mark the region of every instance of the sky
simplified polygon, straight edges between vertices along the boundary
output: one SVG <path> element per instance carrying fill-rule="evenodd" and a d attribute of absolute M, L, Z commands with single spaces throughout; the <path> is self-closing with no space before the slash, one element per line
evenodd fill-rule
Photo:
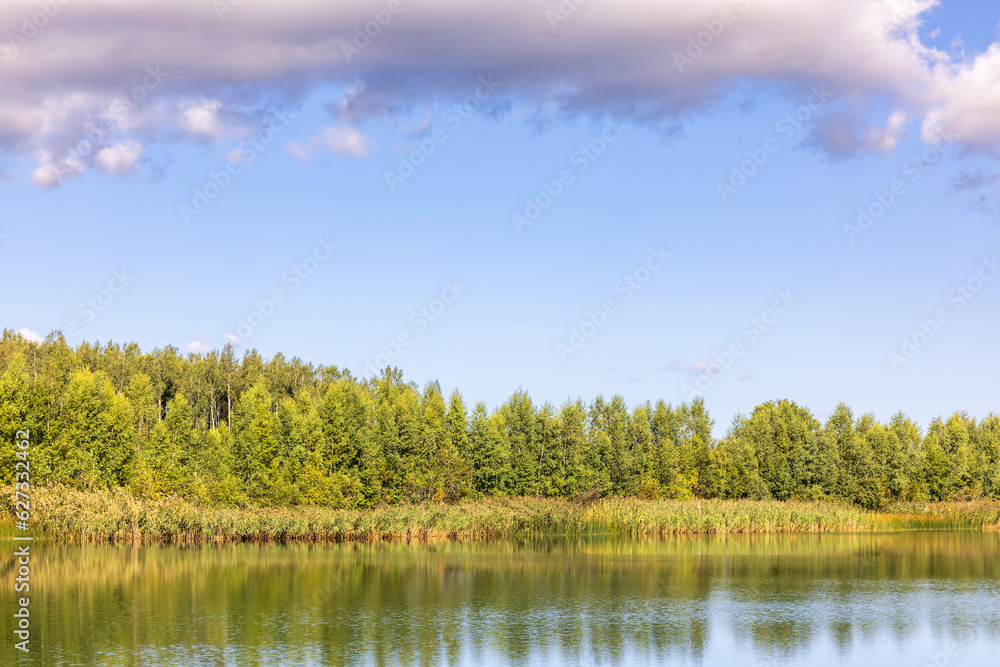
<path fill-rule="evenodd" d="M 115 341 L 200 355 L 227 344 L 339 367 L 364 378 L 391 364 L 420 386 L 433 379 L 493 408 L 521 388 L 539 403 L 622 395 L 630 405 L 663 399 L 675 404 L 703 397 L 721 435 L 733 417 L 765 401 L 788 397 L 824 419 L 840 401 L 885 421 L 901 409 L 922 424 L 960 409 L 981 417 L 998 410 L 1000 295 L 1000 5 L 968 0 L 513 0 L 499 4 L 452 0 L 144 0 L 5 0 L 0 9 L 0 250 L 7 288 L 0 293 L 1 325 L 34 340 L 60 330 L 71 344 Z"/>

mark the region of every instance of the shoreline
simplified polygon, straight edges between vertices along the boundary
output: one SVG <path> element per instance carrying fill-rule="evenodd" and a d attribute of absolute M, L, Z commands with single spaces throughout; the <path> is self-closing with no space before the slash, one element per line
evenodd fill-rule
<path fill-rule="evenodd" d="M 204 506 L 178 499 L 142 500 L 121 489 L 84 492 L 63 488 L 36 488 L 32 494 L 32 534 L 59 542 L 83 543 L 320 542 L 374 542 L 379 541 L 502 540 L 533 537 L 603 535 L 640 538 L 684 534 L 795 533 L 863 533 L 932 530 L 1000 532 L 1000 501 L 982 500 L 966 502 L 901 503 L 876 512 L 832 501 L 652 500 L 614 496 L 583 504 L 565 500 L 528 497 L 493 498 L 450 505 L 441 503 L 389 506 L 366 510 L 334 509 L 314 506 L 233 508 Z M 9 510 L 0 525 L 4 534 L 14 534 Z M 10 494 L 4 489 L 4 504 L 10 504 Z"/>

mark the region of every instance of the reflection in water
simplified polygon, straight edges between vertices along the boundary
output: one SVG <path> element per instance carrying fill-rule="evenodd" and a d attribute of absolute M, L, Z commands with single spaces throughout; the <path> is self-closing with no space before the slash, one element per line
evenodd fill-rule
<path fill-rule="evenodd" d="M 912 533 L 908 534 L 696 536 L 643 541 L 593 538 L 525 543 L 246 545 L 186 547 L 70 546 L 35 543 L 31 577 L 32 663 L 48 665 L 517 664 L 637 663 L 642 664 L 911 664 L 918 667 L 942 659 L 957 665 L 994 664 L 1000 636 L 1000 535 L 971 533 Z M 3 595 L 1 664 L 14 664 L 10 594 Z M 0 556 L 5 591 L 13 591 L 13 548 Z"/>

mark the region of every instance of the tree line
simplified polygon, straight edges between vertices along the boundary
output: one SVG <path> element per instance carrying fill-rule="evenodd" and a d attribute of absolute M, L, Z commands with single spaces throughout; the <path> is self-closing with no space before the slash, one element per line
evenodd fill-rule
<path fill-rule="evenodd" d="M 869 414 L 857 416 L 843 403 L 822 424 L 807 409 L 788 400 L 769 401 L 734 419 L 722 440 L 712 439 L 713 423 L 701 399 L 675 406 L 659 401 L 629 408 L 621 396 L 538 405 L 520 389 L 493 411 L 480 401 L 469 409 L 458 390 L 445 397 L 437 381 L 420 388 L 392 368 L 364 380 L 334 366 L 316 366 L 278 354 L 267 362 L 253 349 L 238 358 L 232 346 L 202 355 L 182 355 L 172 346 L 143 353 L 136 344 L 69 345 L 57 331 L 39 345 L 5 329 L 0 345 L 0 484 L 14 481 L 16 431 L 31 430 L 31 479 L 89 489 L 123 486 L 142 497 L 178 496 L 213 504 L 319 505 L 362 508 L 403 502 L 446 501 L 495 496 L 595 497 L 599 495 L 632 495 L 650 498 L 840 499 L 873 509 L 895 500 L 940 500 L 1000 497 L 1000 418 L 992 414 L 979 421 L 962 412 L 933 420 L 924 432 L 902 412 L 883 424 Z"/>

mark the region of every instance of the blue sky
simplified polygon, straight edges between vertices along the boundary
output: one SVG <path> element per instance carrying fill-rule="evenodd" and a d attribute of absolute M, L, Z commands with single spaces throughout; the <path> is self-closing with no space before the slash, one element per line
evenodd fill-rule
<path fill-rule="evenodd" d="M 904 28 L 880 36 L 887 65 L 865 64 L 843 39 L 864 16 L 859 2 L 816 3 L 816 17 L 839 16 L 836 43 L 807 47 L 792 41 L 774 54 L 742 51 L 783 7 L 779 0 L 752 2 L 684 73 L 673 70 L 672 50 L 625 50 L 604 31 L 597 0 L 568 17 L 584 35 L 538 55 L 537 64 L 510 66 L 549 25 L 504 46 L 470 46 L 477 16 L 432 20 L 441 3 L 427 1 L 400 12 L 361 55 L 373 58 L 352 71 L 338 47 L 379 3 L 358 4 L 355 14 L 327 16 L 313 3 L 269 3 L 273 16 L 331 25 L 331 64 L 267 63 L 228 72 L 222 64 L 262 30 L 244 6 L 223 17 L 187 16 L 206 41 L 201 59 L 166 61 L 167 80 L 137 101 L 130 83 L 142 80 L 144 68 L 173 52 L 143 53 L 131 38 L 158 22 L 134 7 L 101 36 L 133 45 L 129 55 L 81 77 L 67 51 L 92 49 L 86 12 L 106 3 L 78 0 L 8 60 L 28 72 L 32 57 L 48 61 L 52 80 L 0 74 L 9 102 L 0 111 L 4 211 L 0 252 L 11 286 L 0 295 L 4 327 L 41 334 L 62 329 L 71 343 L 111 340 L 200 352 L 239 338 L 239 347 L 343 367 L 360 376 L 387 359 L 418 385 L 432 379 L 493 407 L 521 387 L 539 402 L 621 394 L 632 404 L 662 398 L 675 404 L 702 395 L 721 432 L 733 416 L 767 400 L 788 397 L 824 417 L 840 401 L 885 420 L 901 409 L 922 423 L 960 408 L 980 417 L 997 410 L 999 284 L 991 261 L 1000 251 L 996 149 L 1000 128 L 996 33 L 1000 10 L 987 2 L 925 2 Z M 136 106 L 94 150 L 74 161 L 72 148 L 123 95 Z M 412 36 L 457 36 L 432 64 L 401 66 L 396 59 Z M 666 15 L 677 45 L 732 3 L 704 2 L 703 16 Z M 495 25 L 516 34 L 518 15 L 540 17 L 551 3 L 517 2 Z M 455 109 L 477 91 L 481 75 L 498 84 L 469 114 Z M 642 57 L 636 77 L 600 78 L 604 62 L 620 67 Z M 779 14 L 808 33 L 811 9 Z M 527 199 L 543 205 L 530 225 L 516 225 L 511 216 L 526 215 Z M 0 15 L 17 26 L 29 5 L 14 3 Z M 402 160 L 421 163 L 390 186 Z M 652 5 L 636 0 L 620 7 L 638 16 Z M 858 225 L 859 209 L 875 212 L 867 229 Z M 195 194 L 209 193 L 197 214 Z M 798 128 L 781 122 L 799 113 Z M 84 111 L 71 101 L 89 95 Z M 275 123 L 275 109 L 292 117 Z"/>

